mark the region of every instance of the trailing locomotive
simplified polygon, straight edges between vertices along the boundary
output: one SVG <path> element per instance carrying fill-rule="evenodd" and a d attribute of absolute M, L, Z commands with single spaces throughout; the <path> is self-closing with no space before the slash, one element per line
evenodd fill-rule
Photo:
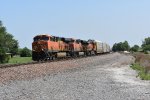
<path fill-rule="evenodd" d="M 65 56 L 75 57 L 79 56 L 80 52 L 81 52 L 86 56 L 95 55 L 99 53 L 106 53 L 110 52 L 110 46 L 108 44 L 100 42 L 101 41 L 89 40 L 88 41 L 77 39 L 69 38 L 59 37 L 48 35 L 38 35 L 33 38 L 32 49 L 32 58 L 34 61 L 45 60 L 52 60 L 56 59 L 59 53 L 64 53 L 67 55 Z"/>

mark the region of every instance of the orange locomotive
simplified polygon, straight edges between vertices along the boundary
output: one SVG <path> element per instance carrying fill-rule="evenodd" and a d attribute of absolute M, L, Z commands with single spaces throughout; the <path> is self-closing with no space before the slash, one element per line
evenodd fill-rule
<path fill-rule="evenodd" d="M 93 40 L 89 40 L 87 41 L 78 39 L 68 38 L 59 37 L 48 35 L 38 35 L 33 38 L 33 40 L 34 40 L 32 44 L 32 58 L 34 61 L 45 60 L 49 60 L 56 59 L 58 54 L 59 53 L 61 52 L 66 53 L 66 56 L 75 57 L 79 56 L 79 53 L 82 52 L 85 54 L 83 55 L 93 55 L 97 54 L 97 49 L 98 51 L 97 47 L 98 47 L 96 42 Z"/>
<path fill-rule="evenodd" d="M 41 60 L 51 59 L 55 59 L 57 57 L 57 53 L 60 52 L 64 52 L 68 51 L 69 47 L 69 45 L 68 44 L 64 42 L 64 38 L 56 37 L 48 35 L 39 35 L 35 36 L 33 40 L 35 41 L 32 43 L 32 59 L 36 61 Z"/>

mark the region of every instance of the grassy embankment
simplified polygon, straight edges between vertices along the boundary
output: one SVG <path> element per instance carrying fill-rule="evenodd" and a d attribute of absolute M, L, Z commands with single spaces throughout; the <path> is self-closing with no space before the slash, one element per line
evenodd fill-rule
<path fill-rule="evenodd" d="M 133 65 L 132 63 L 131 68 L 138 71 L 138 76 L 143 80 L 150 80 L 150 74 L 145 72 L 146 69 L 139 64 L 137 63 L 134 64 Z"/>
<path fill-rule="evenodd" d="M 143 80 L 150 80 L 150 55 L 146 54 L 148 55 L 144 54 L 135 54 L 135 59 L 136 57 L 135 64 L 133 64 L 132 63 L 131 68 L 138 71 L 138 76 Z"/>
<path fill-rule="evenodd" d="M 30 57 L 20 57 L 16 56 L 18 57 L 14 57 L 9 60 L 8 64 L 16 64 L 25 63 L 32 62 L 32 58 Z"/>

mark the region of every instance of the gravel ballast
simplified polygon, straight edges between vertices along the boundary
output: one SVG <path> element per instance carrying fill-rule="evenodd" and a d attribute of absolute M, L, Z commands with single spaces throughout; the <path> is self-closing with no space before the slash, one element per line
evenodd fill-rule
<path fill-rule="evenodd" d="M 8 68 L 4 69 L 0 69 L 0 100 L 138 100 L 150 100 L 150 81 L 145 81 L 141 80 L 137 77 L 137 73 L 128 66 L 135 60 L 132 56 L 116 53 L 110 54 L 90 57 L 79 59 L 63 61 L 47 63 L 20 66 L 16 67 Z"/>

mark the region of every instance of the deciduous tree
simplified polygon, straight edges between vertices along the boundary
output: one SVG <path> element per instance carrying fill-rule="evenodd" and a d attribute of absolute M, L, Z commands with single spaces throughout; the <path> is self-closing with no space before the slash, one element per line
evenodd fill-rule
<path fill-rule="evenodd" d="M 144 52 L 149 51 L 150 51 L 150 37 L 147 38 L 146 37 L 142 44 L 142 47 Z"/>
<path fill-rule="evenodd" d="M 31 54 L 31 50 L 26 47 L 24 48 L 20 51 L 20 56 L 23 57 L 31 57 L 32 53 Z"/>
<path fill-rule="evenodd" d="M 125 41 L 123 42 L 115 43 L 113 46 L 112 50 L 115 52 L 118 51 L 129 51 L 130 47 L 127 41 Z"/>
<path fill-rule="evenodd" d="M 13 35 L 7 32 L 6 27 L 3 26 L 2 21 L 0 21 L 0 63 L 4 63 L 8 61 L 8 59 L 6 53 L 12 53 L 12 55 L 15 55 L 17 53 L 18 47 L 18 41 L 14 39 Z"/>

